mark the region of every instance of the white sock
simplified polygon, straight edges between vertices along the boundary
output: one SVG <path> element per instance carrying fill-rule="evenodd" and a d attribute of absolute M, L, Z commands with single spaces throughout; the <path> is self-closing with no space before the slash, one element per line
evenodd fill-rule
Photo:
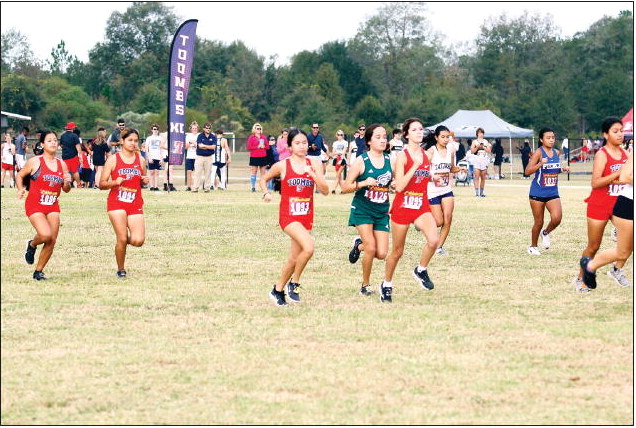
<path fill-rule="evenodd" d="M 382 287 L 385 288 L 391 288 L 392 286 L 392 281 L 383 280 L 383 282 Z"/>
<path fill-rule="evenodd" d="M 422 265 L 418 265 L 417 270 L 419 272 L 426 271 L 427 268 L 425 267 L 420 266 Z"/>

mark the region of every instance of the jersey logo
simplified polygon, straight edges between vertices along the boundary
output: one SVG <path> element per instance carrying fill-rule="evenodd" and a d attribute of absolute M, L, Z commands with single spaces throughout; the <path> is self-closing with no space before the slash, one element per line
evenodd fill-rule
<path fill-rule="evenodd" d="M 392 173 L 388 171 L 378 176 L 376 180 L 377 180 L 377 184 L 380 186 L 388 186 L 391 181 L 392 177 Z"/>

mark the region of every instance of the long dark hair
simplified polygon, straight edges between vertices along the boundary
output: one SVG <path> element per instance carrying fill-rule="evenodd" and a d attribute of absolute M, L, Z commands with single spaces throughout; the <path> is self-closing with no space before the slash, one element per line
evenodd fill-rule
<path fill-rule="evenodd" d="M 367 148 L 370 148 L 369 140 L 370 141 L 373 134 L 373 132 L 376 128 L 383 127 L 384 129 L 384 126 L 380 124 L 376 123 L 375 123 L 366 127 L 364 137 Z"/>
<path fill-rule="evenodd" d="M 602 123 L 601 128 L 602 134 L 604 134 L 608 133 L 611 128 L 615 123 L 619 123 L 622 125 L 622 120 L 616 117 L 607 117 Z M 603 139 L 602 146 L 605 146 L 607 142 L 606 138 L 603 135 Z"/>
<path fill-rule="evenodd" d="M 299 134 L 303 134 L 306 138 L 308 134 L 301 129 L 297 128 L 292 128 L 294 129 L 290 129 L 288 135 L 287 139 L 287 143 L 288 147 L 291 147 L 294 137 L 298 135 Z"/>

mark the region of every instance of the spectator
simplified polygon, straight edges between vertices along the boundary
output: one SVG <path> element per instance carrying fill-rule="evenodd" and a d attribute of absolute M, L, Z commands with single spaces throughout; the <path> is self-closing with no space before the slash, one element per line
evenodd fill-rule
<path fill-rule="evenodd" d="M 307 135 L 309 146 L 307 156 L 310 159 L 315 159 L 321 162 L 323 166 L 323 176 L 326 171 L 326 164 L 329 158 L 328 155 L 328 150 L 324 141 L 322 134 L 320 134 L 320 127 L 318 123 L 313 123 L 311 133 Z M 326 161 L 323 153 L 327 155 Z"/>
<path fill-rule="evenodd" d="M 358 136 L 354 138 L 356 149 L 356 156 L 360 156 L 360 155 L 368 150 L 368 148 L 366 144 L 365 136 L 365 132 L 366 128 L 364 124 L 362 124 L 358 126 Z"/>
<path fill-rule="evenodd" d="M 164 183 L 163 185 L 164 191 L 177 191 L 173 184 L 174 178 L 174 165 L 170 164 L 169 161 L 168 143 L 167 138 L 168 140 L 167 132 L 162 132 L 160 136 L 162 140 L 162 147 L 161 145 L 163 159 L 164 177 Z"/>
<path fill-rule="evenodd" d="M 269 171 L 272 166 L 279 160 L 278 153 L 276 150 L 276 136 L 270 135 L 266 138 L 268 138 L 267 152 L 268 163 L 266 167 L 266 171 Z M 274 185 L 274 179 L 270 179 L 272 180 L 267 181 L 267 189 L 273 191 L 275 186 Z"/>
<path fill-rule="evenodd" d="M 291 151 L 287 143 L 288 132 L 289 133 L 288 129 L 283 129 L 280 135 L 277 140 L 277 151 L 279 156 L 279 160 L 283 160 L 291 156 Z"/>
<path fill-rule="evenodd" d="M 498 180 L 505 177 L 501 172 L 501 167 L 503 160 L 504 149 L 499 138 L 496 138 L 492 150 L 494 155 L 494 159 L 495 179 Z"/>
<path fill-rule="evenodd" d="M 476 130 L 476 138 L 472 143 L 470 150 L 473 155 L 474 179 L 475 197 L 484 197 L 486 196 L 484 192 L 486 178 L 488 166 L 490 163 L 490 157 L 492 150 L 491 144 L 484 138 L 485 134 L 485 130 L 481 127 Z"/>
<path fill-rule="evenodd" d="M 121 151 L 121 144 L 120 137 L 121 133 L 125 127 L 125 121 L 122 117 L 117 120 L 117 125 L 109 137 L 108 143 L 111 148 L 111 152 L 115 153 Z"/>
<path fill-rule="evenodd" d="M 159 128 L 157 124 L 151 124 L 151 135 L 144 141 L 144 150 L 147 154 L 147 158 L 149 181 L 149 191 L 159 191 L 158 183 L 159 177 L 159 172 L 161 168 L 161 162 L 162 158 L 161 153 L 161 138 L 159 135 Z"/>
<path fill-rule="evenodd" d="M 93 163 L 95 170 L 95 176 L 97 178 L 93 181 L 98 181 L 102 170 L 108 156 L 110 156 L 110 147 L 107 142 L 105 129 L 101 126 L 98 130 L 97 135 L 92 141 L 91 148 L 93 156 Z M 95 183 L 94 188 L 98 187 Z"/>
<path fill-rule="evenodd" d="M 62 159 L 68 167 L 69 172 L 72 176 L 75 183 L 75 187 L 79 187 L 79 158 L 78 156 L 81 151 L 81 142 L 78 135 L 73 132 L 73 129 L 77 127 L 74 122 L 68 122 L 65 127 L 65 131 L 60 138 L 60 143 L 62 147 Z"/>
<path fill-rule="evenodd" d="M 196 158 L 197 140 L 199 133 L 199 126 L 197 122 L 193 121 L 190 126 L 190 132 L 186 134 L 185 140 L 186 146 L 186 156 L 185 160 L 186 180 L 186 191 L 192 191 L 192 177 L 194 169 Z"/>
<path fill-rule="evenodd" d="M 4 188 L 5 180 L 7 175 L 9 175 L 10 181 L 10 186 L 8 187 L 13 187 L 14 180 L 13 176 L 14 172 L 14 165 L 15 161 L 16 149 L 15 145 L 12 141 L 11 135 L 7 132 L 5 135 L 5 140 L 2 144 L 1 153 L 1 166 L 2 170 L 1 187 Z"/>
<path fill-rule="evenodd" d="M 562 142 L 562 149 L 564 156 L 565 161 L 567 161 L 569 158 L 569 140 L 567 136 L 568 135 L 566 135 Z"/>
<path fill-rule="evenodd" d="M 359 131 L 355 131 L 353 135 L 353 140 L 349 143 L 348 160 L 348 165 L 352 166 L 354 162 L 357 155 L 357 139 L 358 139 L 360 135 Z"/>
<path fill-rule="evenodd" d="M 16 138 L 16 171 L 19 171 L 26 163 L 26 155 L 28 146 L 27 139 L 29 132 L 29 127 L 23 127 L 22 131 Z"/>
<path fill-rule="evenodd" d="M 79 154 L 80 170 L 79 174 L 80 176 L 80 187 L 85 188 L 89 188 L 93 186 L 93 170 L 91 166 L 91 160 L 90 158 L 92 155 L 88 146 L 83 144 L 81 146 L 81 150 Z"/>
<path fill-rule="evenodd" d="M 456 142 L 457 147 L 456 156 L 456 161 L 458 162 L 463 160 L 466 156 L 466 150 L 464 145 L 459 138 Z"/>
<path fill-rule="evenodd" d="M 204 132 L 199 134 L 197 138 L 197 144 L 195 165 L 192 192 L 197 192 L 202 180 L 203 182 L 203 189 L 206 193 L 210 191 L 211 170 L 217 141 L 216 136 L 211 132 L 211 123 L 206 123 L 204 126 Z"/>
<path fill-rule="evenodd" d="M 227 190 L 227 167 L 231 161 L 231 154 L 228 143 L 226 138 L 223 137 L 223 130 L 218 128 L 215 132 L 217 142 L 217 146 L 215 151 L 214 160 L 211 171 L 211 182 L 212 188 L 217 188 L 223 190 Z M 218 188 L 216 185 L 216 179 L 217 175 L 219 179 L 219 183 Z"/>
<path fill-rule="evenodd" d="M 393 161 L 394 161 L 398 153 L 403 150 L 404 145 L 404 141 L 402 139 L 402 131 L 396 127 L 392 132 L 392 138 L 389 142 L 390 150 L 390 155 Z"/>
<path fill-rule="evenodd" d="M 267 142 L 262 133 L 263 129 L 259 123 L 255 123 L 252 128 L 252 134 L 247 141 L 247 148 L 250 152 L 249 167 L 250 165 L 250 177 L 251 191 L 256 193 L 256 174 L 259 173 L 259 178 L 264 175 L 268 160 L 267 157 Z"/>
<path fill-rule="evenodd" d="M 528 165 L 532 151 L 530 147 L 529 142 L 528 140 L 525 140 L 523 146 L 517 146 L 517 150 L 521 153 L 522 166 L 523 170 L 523 179 L 528 179 L 530 175 L 526 175 L 526 169 Z"/>

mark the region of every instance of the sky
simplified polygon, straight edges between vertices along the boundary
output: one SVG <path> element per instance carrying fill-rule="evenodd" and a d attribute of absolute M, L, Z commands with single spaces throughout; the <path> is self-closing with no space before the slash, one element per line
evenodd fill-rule
<path fill-rule="evenodd" d="M 349 40 L 354 36 L 362 22 L 375 14 L 383 4 L 376 2 L 163 2 L 173 8 L 173 12 L 184 19 L 198 19 L 197 36 L 210 40 L 219 40 L 227 44 L 239 39 L 265 59 L 277 55 L 276 65 L 287 64 L 293 55 L 304 50 L 314 51 L 328 41 Z M 67 50 L 85 63 L 88 59 L 88 52 L 99 42 L 104 40 L 106 23 L 113 11 L 125 12 L 132 2 L 9 2 L 3 1 L 1 5 L 0 26 L 2 34 L 12 27 L 27 36 L 35 56 L 42 60 L 50 58 L 50 52 L 63 39 Z M 504 13 L 510 18 L 517 18 L 527 11 L 532 16 L 550 14 L 562 37 L 572 37 L 575 33 L 587 30 L 591 24 L 606 16 L 616 17 L 621 10 L 633 10 L 633 2 L 427 2 L 427 17 L 435 31 L 441 33 L 446 45 L 465 46 L 478 36 L 481 24 L 491 17 L 497 17 Z"/>

